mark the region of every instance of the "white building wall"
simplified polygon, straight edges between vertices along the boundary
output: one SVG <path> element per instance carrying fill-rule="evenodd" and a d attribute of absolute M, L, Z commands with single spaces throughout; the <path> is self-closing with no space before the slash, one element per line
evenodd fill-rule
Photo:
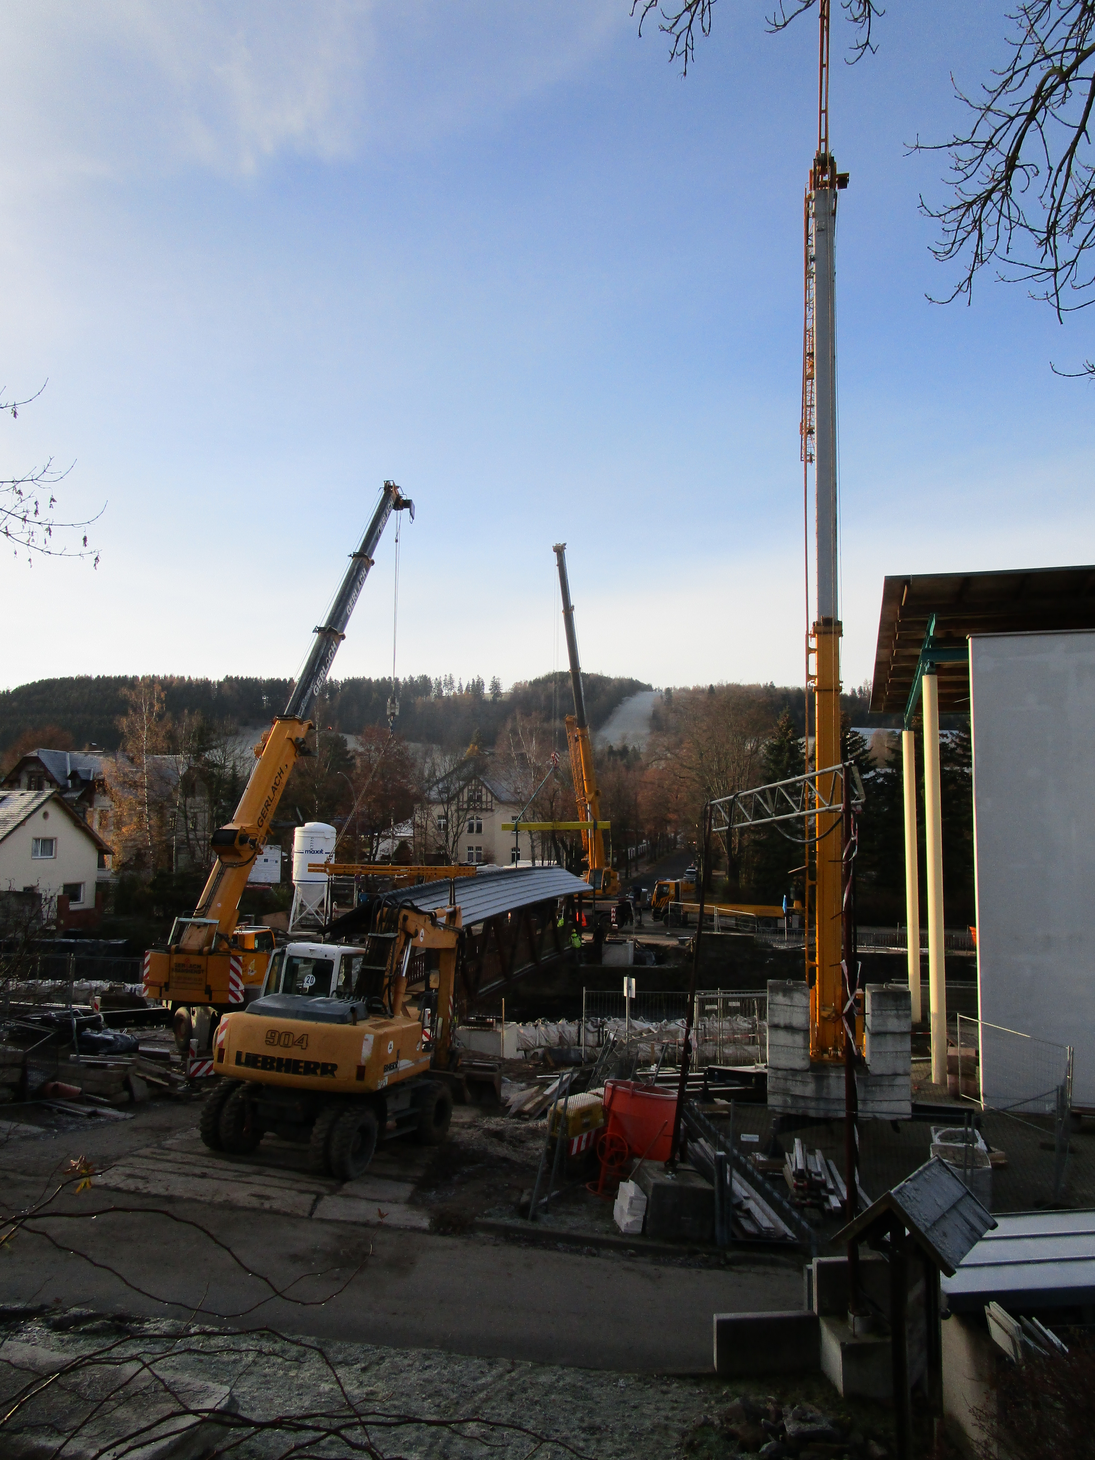
<path fill-rule="evenodd" d="M 970 665 L 979 987 L 981 1020 L 1074 1049 L 1074 1104 L 1095 1106 L 1095 924 L 1091 913 L 1095 882 L 1095 631 L 976 636 L 970 640 Z M 982 1053 L 982 1077 L 986 1099 L 1018 1098 L 1053 1072 L 1055 1053 L 1010 1037 L 989 1035 Z"/>
<path fill-rule="evenodd" d="M 88 835 L 54 803 L 37 810 L 0 842 L 0 889 L 18 891 L 32 887 L 37 888 L 45 898 L 54 898 L 62 893 L 64 884 L 82 883 L 85 889 L 82 902 L 70 902 L 70 908 L 77 911 L 94 907 L 98 857 L 97 848 Z M 32 858 L 32 843 L 34 838 L 51 838 L 55 840 L 55 857 L 45 860 Z"/>

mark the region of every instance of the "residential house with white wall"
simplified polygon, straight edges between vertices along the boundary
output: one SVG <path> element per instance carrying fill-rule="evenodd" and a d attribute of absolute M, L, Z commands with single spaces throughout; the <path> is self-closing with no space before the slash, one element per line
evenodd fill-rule
<path fill-rule="evenodd" d="M 0 789 L 0 892 L 35 893 L 50 910 L 55 907 L 58 925 L 65 929 L 97 926 L 102 908 L 101 884 L 109 877 L 110 846 L 77 812 L 58 790 Z"/>
<path fill-rule="evenodd" d="M 423 811 L 423 837 L 427 860 L 460 864 L 508 864 L 515 859 L 513 832 L 502 832 L 502 822 L 511 822 L 523 807 L 525 798 L 492 767 L 468 760 L 430 786 Z"/>

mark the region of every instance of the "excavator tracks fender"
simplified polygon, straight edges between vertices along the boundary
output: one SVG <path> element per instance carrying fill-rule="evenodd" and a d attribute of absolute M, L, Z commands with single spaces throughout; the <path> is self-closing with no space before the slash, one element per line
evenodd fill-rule
<path fill-rule="evenodd" d="M 352 1180 L 362 1175 L 370 1163 L 376 1148 L 379 1130 L 377 1111 L 369 1101 L 355 1100 L 340 1112 L 332 1127 L 328 1149 L 329 1164 L 332 1175 L 342 1181 Z"/>
<path fill-rule="evenodd" d="M 218 1134 L 223 1152 L 239 1155 L 249 1154 L 257 1148 L 262 1136 L 262 1131 L 248 1105 L 248 1090 L 244 1082 L 233 1082 L 236 1086 L 226 1098 L 222 1107 L 218 1124 Z"/>
<path fill-rule="evenodd" d="M 432 1146 L 440 1145 L 448 1134 L 453 1111 L 453 1098 L 448 1088 L 439 1081 L 430 1081 L 424 1087 L 418 1099 L 418 1121 L 414 1136 L 420 1144 Z"/>

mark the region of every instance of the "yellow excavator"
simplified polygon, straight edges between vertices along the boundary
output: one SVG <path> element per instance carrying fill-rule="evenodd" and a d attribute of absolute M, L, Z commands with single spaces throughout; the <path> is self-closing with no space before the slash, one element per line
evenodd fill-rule
<path fill-rule="evenodd" d="M 568 745 L 579 821 L 587 825 L 581 832 L 586 865 L 585 879 L 598 894 L 610 899 L 619 895 L 619 880 L 606 855 L 604 828 L 609 824 L 600 818 L 600 794 L 593 760 L 574 622 L 574 610 L 570 595 L 565 555 L 566 543 L 558 543 L 553 547 L 557 560 L 565 631 L 573 692 L 574 714 L 565 716 Z"/>
<path fill-rule="evenodd" d="M 347 1181 L 363 1174 L 380 1140 L 411 1134 L 428 1146 L 441 1143 L 448 1131 L 453 1105 L 450 1088 L 433 1073 L 447 1068 L 452 1040 L 454 979 L 462 915 L 457 905 L 425 913 L 379 900 L 363 945 L 291 944 L 275 953 L 260 998 L 220 1019 L 213 1041 L 215 1074 L 222 1075 L 203 1105 L 199 1131 L 207 1148 L 230 1154 L 249 1154 L 267 1131 L 307 1146 L 311 1170 Z"/>
<path fill-rule="evenodd" d="M 322 625 L 316 628 L 314 642 L 285 709 L 256 748 L 257 760 L 232 820 L 212 833 L 211 846 L 216 859 L 193 915 L 176 918 L 166 948 L 147 950 L 144 961 L 145 995 L 172 1004 L 176 1039 L 181 1048 L 189 1047 L 194 1019 L 201 1010 L 207 1011 L 199 1026 L 199 1049 L 207 1047 L 217 1016 L 245 1003 L 248 993 L 258 993 L 275 946 L 270 930 L 237 927 L 239 904 L 253 864 L 265 844 L 281 796 L 297 758 L 310 753 L 305 740 L 312 727 L 311 715 L 371 566 L 382 533 L 392 511 L 408 510 L 413 521 L 414 507 L 393 481 L 385 481 L 379 501 Z"/>

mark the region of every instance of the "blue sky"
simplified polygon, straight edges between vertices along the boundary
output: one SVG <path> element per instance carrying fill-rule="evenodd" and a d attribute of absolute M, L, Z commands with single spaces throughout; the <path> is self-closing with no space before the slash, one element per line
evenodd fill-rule
<path fill-rule="evenodd" d="M 798 458 L 802 192 L 815 141 L 815 22 L 767 35 L 764 4 L 724 0 L 685 80 L 654 30 L 639 40 L 625 0 L 265 0 L 261 3 L 12 0 L 0 62 L 0 335 L 8 394 L 49 387 L 17 420 L 0 419 L 0 470 L 20 471 L 48 454 L 76 466 L 62 487 L 62 509 L 107 512 L 93 530 L 101 564 L 7 561 L 0 573 L 4 685 L 73 673 L 292 674 L 385 476 L 417 500 L 418 519 L 402 533 L 399 670 L 514 680 L 550 671 L 557 651 L 552 543 L 565 538 L 585 668 L 673 684 L 741 679 L 801 682 L 803 629 L 801 469 Z M 840 200 L 838 301 L 845 681 L 870 673 L 883 575 L 1091 561 L 1091 386 L 1052 375 L 1093 353 L 1086 315 L 1062 325 L 1019 289 L 983 281 L 970 308 L 929 304 L 953 277 L 928 254 L 934 226 L 916 211 L 920 192 L 941 198 L 942 157 L 906 155 L 912 138 L 944 139 L 959 118 L 949 76 L 972 87 L 1003 54 L 1004 5 L 948 6 L 893 4 L 878 28 L 879 54 L 833 73 L 831 139 L 852 184 Z M 391 663 L 393 542 L 390 530 L 335 666 L 338 675 L 387 673 Z"/>

